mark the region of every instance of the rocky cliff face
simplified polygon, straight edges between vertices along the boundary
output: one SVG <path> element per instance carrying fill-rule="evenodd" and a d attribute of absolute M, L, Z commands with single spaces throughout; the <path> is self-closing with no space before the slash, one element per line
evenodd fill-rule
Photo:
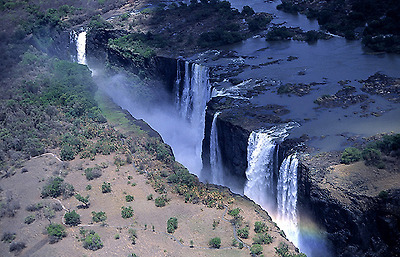
<path fill-rule="evenodd" d="M 247 166 L 247 150 L 248 138 L 251 132 L 246 129 L 227 120 L 225 115 L 221 114 L 217 119 L 217 125 L 219 144 L 223 163 L 228 173 L 239 177 L 246 178 L 245 173 Z M 211 127 L 215 111 L 211 108 L 207 108 L 205 119 L 205 132 L 202 149 L 202 157 L 204 169 L 210 169 L 210 139 Z"/>
<path fill-rule="evenodd" d="M 375 196 L 371 196 L 360 193 L 355 187 L 353 192 L 350 188 L 339 187 L 335 181 L 327 180 L 328 173 L 335 172 L 331 170 L 326 173 L 322 170 L 315 171 L 308 162 L 304 162 L 299 166 L 300 170 L 299 195 L 299 209 L 303 216 L 309 215 L 315 219 L 319 225 L 326 229 L 329 241 L 333 244 L 332 250 L 335 256 L 350 256 L 355 257 L 360 256 L 400 256 L 400 190 L 396 189 L 384 191 Z"/>

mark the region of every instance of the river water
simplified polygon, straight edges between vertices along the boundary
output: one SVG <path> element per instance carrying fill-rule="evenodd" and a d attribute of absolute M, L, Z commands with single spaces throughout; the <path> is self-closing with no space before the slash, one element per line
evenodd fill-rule
<path fill-rule="evenodd" d="M 279 85 L 287 83 L 303 83 L 307 84 L 315 82 L 324 84 L 312 86 L 311 93 L 302 97 L 294 95 L 280 95 L 276 93 L 277 87 L 272 87 L 262 94 L 250 100 L 257 105 L 276 104 L 285 105 L 291 112 L 281 118 L 294 120 L 300 123 L 301 127 L 294 130 L 290 136 L 310 135 L 311 140 L 310 145 L 320 151 L 341 150 L 347 146 L 346 138 L 353 136 L 370 136 L 378 133 L 389 132 L 400 132 L 400 111 L 399 104 L 392 103 L 379 96 L 369 96 L 371 101 L 366 112 L 362 112 L 359 105 L 350 106 L 346 108 L 334 108 L 328 109 L 320 108 L 313 102 L 319 97 L 326 94 L 334 94 L 343 87 L 338 82 L 344 80 L 349 80 L 348 85 L 357 87 L 357 94 L 363 94 L 360 89 L 361 85 L 358 80 L 364 80 L 378 71 L 389 76 L 400 77 L 400 56 L 395 54 L 370 54 L 362 46 L 360 40 L 350 41 L 340 37 L 334 37 L 328 40 L 320 40 L 314 44 L 298 41 L 265 42 L 265 38 L 261 35 L 221 49 L 235 51 L 238 58 L 225 58 L 214 61 L 207 59 L 207 65 L 231 65 L 239 62 L 249 66 L 236 77 L 241 80 L 254 79 L 268 79 L 277 81 Z M 274 14 L 273 23 L 293 27 L 299 27 L 304 30 L 319 29 L 317 22 L 309 20 L 303 15 L 288 14 L 275 9 L 281 1 L 248 0 L 250 1 L 230 0 L 232 6 L 241 10 L 245 4 L 251 7 L 258 12 L 265 12 Z M 378 114 L 379 117 L 376 117 L 370 113 Z M 224 87 L 230 86 L 225 83 Z M 274 61 L 275 63 L 266 65 Z"/>

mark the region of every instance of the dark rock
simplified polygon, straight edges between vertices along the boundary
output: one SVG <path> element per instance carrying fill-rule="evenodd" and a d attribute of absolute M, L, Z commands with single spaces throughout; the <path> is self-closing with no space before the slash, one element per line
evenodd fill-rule
<path fill-rule="evenodd" d="M 321 171 L 311 171 L 307 164 L 301 163 L 299 166 L 299 186 L 298 201 L 299 211 L 305 215 L 299 218 L 301 219 L 307 215 L 311 215 L 328 234 L 328 239 L 333 245 L 332 250 L 334 256 L 352 256 L 356 257 L 367 256 L 375 257 L 382 256 L 400 256 L 400 240 L 397 239 L 400 237 L 400 190 L 390 190 L 384 198 L 379 196 L 371 197 L 348 191 L 344 192 L 349 200 L 343 202 L 332 196 L 333 192 L 321 186 L 325 183 L 321 179 L 324 174 L 317 174 Z"/>
<path fill-rule="evenodd" d="M 359 82 L 363 83 L 362 91 L 372 95 L 375 94 L 384 97 L 390 101 L 395 102 L 400 102 L 400 78 L 394 78 L 380 73 L 376 73 L 367 79 Z"/>
<path fill-rule="evenodd" d="M 355 94 L 356 92 L 356 88 L 352 86 L 345 86 L 345 87 L 341 89 L 336 93 L 333 95 L 324 95 L 320 97 L 316 100 L 314 102 L 319 105 L 323 107 L 330 108 L 340 107 L 345 108 L 350 107 L 348 106 L 353 105 L 367 101 L 369 98 L 367 95 L 363 94 Z"/>

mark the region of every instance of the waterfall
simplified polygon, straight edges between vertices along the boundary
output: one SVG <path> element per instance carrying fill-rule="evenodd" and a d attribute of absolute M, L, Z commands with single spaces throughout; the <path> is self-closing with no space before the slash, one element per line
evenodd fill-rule
<path fill-rule="evenodd" d="M 86 58 L 86 31 L 83 31 L 79 33 L 76 38 L 77 56 L 77 62 L 80 64 L 87 65 Z"/>
<path fill-rule="evenodd" d="M 247 154 L 248 167 L 246 171 L 246 175 L 247 181 L 244 190 L 244 194 L 259 204 L 273 216 L 281 217 L 285 221 L 293 222 L 294 226 L 294 233 L 287 234 L 291 240 L 297 240 L 291 236 L 297 233 L 297 216 L 296 212 L 297 196 L 297 166 L 298 162 L 294 154 L 286 158 L 279 168 L 278 151 L 278 143 L 282 141 L 289 135 L 288 131 L 299 124 L 292 122 L 286 124 L 275 126 L 267 130 L 254 131 L 249 135 Z"/>
<path fill-rule="evenodd" d="M 298 245 L 298 233 L 297 206 L 297 172 L 298 160 L 295 153 L 286 157 L 283 161 L 280 167 L 277 185 L 277 201 L 278 221 L 292 242 L 296 245 Z"/>
<path fill-rule="evenodd" d="M 191 163 L 187 159 L 189 151 L 194 153 L 190 156 L 195 156 L 196 164 L 189 170 L 193 173 L 200 174 L 202 164 L 201 160 L 202 144 L 204 134 L 205 120 L 205 112 L 207 103 L 211 97 L 211 86 L 209 82 L 209 69 L 202 65 L 182 60 L 177 60 L 177 72 L 173 90 L 174 102 L 176 108 L 179 115 L 184 121 L 187 126 L 185 133 L 192 133 L 189 140 L 191 145 L 189 146 L 189 142 L 185 142 L 188 147 L 181 153 L 175 152 L 177 160 L 185 164 Z"/>
<path fill-rule="evenodd" d="M 211 97 L 211 86 L 208 80 L 208 75 L 209 71 L 207 67 L 195 63 L 191 63 L 187 61 L 177 60 L 177 78 L 174 86 L 175 104 L 181 116 L 194 124 L 204 126 L 205 109 L 207 103 Z M 182 74 L 181 67 L 183 61 L 183 72 Z"/>
<path fill-rule="evenodd" d="M 211 128 L 210 139 L 210 155 L 211 177 L 211 183 L 216 184 L 223 185 L 223 178 L 224 174 L 221 154 L 218 141 L 217 121 L 217 117 L 219 116 L 220 112 L 216 112 L 214 115 Z"/>
<path fill-rule="evenodd" d="M 276 152 L 276 145 L 273 139 L 270 135 L 270 130 L 267 131 L 253 132 L 249 135 L 248 144 L 247 155 L 248 167 L 246 171 L 247 182 L 244 189 L 244 194 L 262 206 L 271 209 L 274 204 L 274 191 L 273 184 L 274 162 L 274 156 Z"/>

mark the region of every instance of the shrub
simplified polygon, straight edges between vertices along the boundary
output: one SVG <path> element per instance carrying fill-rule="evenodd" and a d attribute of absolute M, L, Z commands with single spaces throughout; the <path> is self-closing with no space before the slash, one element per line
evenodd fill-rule
<path fill-rule="evenodd" d="M 5 216 L 10 217 L 14 217 L 17 212 L 18 209 L 20 209 L 20 205 L 19 201 L 13 198 L 11 194 L 7 196 L 6 197 L 5 201 L 0 201 L 0 219 Z"/>
<path fill-rule="evenodd" d="M 28 216 L 24 219 L 24 223 L 29 224 L 33 223 L 36 219 L 36 216 L 34 215 L 30 215 Z"/>
<path fill-rule="evenodd" d="M 103 244 L 99 235 L 92 230 L 90 231 L 89 232 L 87 236 L 85 232 L 85 236 L 83 240 L 83 247 L 90 250 L 95 251 L 102 248 L 103 246 Z"/>
<path fill-rule="evenodd" d="M 196 182 L 196 178 L 192 173 L 191 175 L 187 169 L 180 169 L 171 175 L 167 178 L 168 183 L 178 184 L 182 185 L 186 185 L 188 187 L 192 187 Z"/>
<path fill-rule="evenodd" d="M 156 198 L 155 201 L 155 206 L 158 207 L 164 207 L 166 204 L 168 200 L 166 197 L 167 196 L 162 195 L 162 196 Z"/>
<path fill-rule="evenodd" d="M 147 196 L 147 200 L 152 200 L 153 199 L 153 195 L 151 194 Z"/>
<path fill-rule="evenodd" d="M 272 243 L 273 239 L 268 233 L 257 233 L 256 237 L 253 238 L 254 245 L 255 244 L 268 244 Z"/>
<path fill-rule="evenodd" d="M 251 15 L 255 14 L 255 12 L 251 7 L 246 5 L 247 6 L 243 6 L 242 13 L 241 11 L 242 15 L 248 16 L 252 16 Z"/>
<path fill-rule="evenodd" d="M 290 31 L 290 29 L 286 27 L 274 27 L 267 33 L 266 38 L 267 41 L 273 41 L 286 40 L 294 36 L 294 32 Z"/>
<path fill-rule="evenodd" d="M 268 228 L 266 224 L 266 223 L 260 221 L 256 221 L 254 227 L 254 231 L 257 233 L 263 233 L 267 231 L 268 229 Z"/>
<path fill-rule="evenodd" d="M 62 195 L 65 197 L 69 197 L 73 195 L 74 190 L 73 186 L 67 183 L 65 183 L 63 178 L 59 177 L 52 177 L 54 178 L 49 178 L 43 188 L 42 187 L 41 197 L 45 198 L 46 197 L 57 197 Z"/>
<path fill-rule="evenodd" d="M 385 190 L 381 191 L 380 191 L 378 195 L 378 197 L 382 198 L 383 199 L 387 199 L 389 195 L 388 191 L 383 191 Z"/>
<path fill-rule="evenodd" d="M 52 223 L 46 227 L 47 234 L 48 234 L 50 239 L 50 243 L 55 243 L 59 241 L 64 237 L 66 237 L 66 234 L 64 226 L 60 224 L 56 224 Z"/>
<path fill-rule="evenodd" d="M 127 207 L 121 207 L 122 210 L 121 213 L 122 218 L 127 219 L 127 218 L 131 218 L 133 216 L 134 212 L 131 206 Z"/>
<path fill-rule="evenodd" d="M 345 149 L 341 157 L 340 163 L 348 164 L 359 161 L 361 158 L 361 151 L 358 149 L 353 147 L 349 147 Z"/>
<path fill-rule="evenodd" d="M 6 243 L 11 243 L 14 239 L 15 241 L 16 235 L 16 233 L 8 232 L 4 232 L 2 236 L 1 241 L 5 242 Z"/>
<path fill-rule="evenodd" d="M 371 165 L 375 166 L 379 168 L 384 168 L 385 165 L 384 164 L 381 158 L 381 152 L 377 149 L 371 148 L 367 148 L 362 151 L 362 156 L 364 160 L 366 165 Z"/>
<path fill-rule="evenodd" d="M 101 177 L 102 173 L 101 169 L 96 167 L 94 168 L 89 168 L 85 169 L 84 173 L 86 177 L 87 180 L 93 180 L 93 179 Z"/>
<path fill-rule="evenodd" d="M 249 228 L 247 227 L 243 227 L 245 228 L 239 229 L 238 228 L 237 233 L 240 238 L 242 238 L 247 239 L 249 235 Z"/>
<path fill-rule="evenodd" d="M 221 239 L 219 237 L 215 237 L 211 239 L 210 239 L 209 243 L 208 243 L 211 248 L 220 248 L 221 244 Z"/>
<path fill-rule="evenodd" d="M 236 208 L 234 209 L 230 210 L 229 209 L 228 214 L 234 217 L 238 216 L 241 210 L 240 208 Z"/>
<path fill-rule="evenodd" d="M 131 238 L 132 244 L 134 244 L 136 243 L 137 235 L 137 234 L 136 230 L 131 228 L 131 229 L 128 230 L 129 236 L 130 240 Z"/>
<path fill-rule="evenodd" d="M 69 161 L 74 160 L 76 154 L 72 147 L 69 145 L 64 145 L 61 150 L 60 156 L 61 160 L 65 161 Z"/>
<path fill-rule="evenodd" d="M 134 200 L 134 196 L 130 195 L 127 195 L 125 196 L 126 202 L 132 202 Z"/>
<path fill-rule="evenodd" d="M 266 29 L 267 24 L 271 22 L 272 18 L 272 17 L 265 14 L 259 13 L 260 14 L 256 14 L 256 16 L 248 21 L 248 26 L 250 31 L 257 31 L 261 30 Z"/>
<path fill-rule="evenodd" d="M 178 227 L 178 222 L 176 217 L 172 217 L 168 219 L 167 224 L 167 232 L 170 233 L 174 233 L 175 231 Z"/>
<path fill-rule="evenodd" d="M 250 251 L 252 255 L 258 255 L 262 254 L 263 249 L 261 245 L 259 244 L 255 244 L 251 246 Z"/>
<path fill-rule="evenodd" d="M 106 221 L 107 217 L 105 212 L 102 211 L 98 212 L 92 211 L 91 214 L 92 214 L 92 218 L 93 222 L 102 222 Z"/>
<path fill-rule="evenodd" d="M 84 205 L 81 207 L 88 208 L 90 204 L 89 200 L 89 196 L 84 197 L 79 194 L 76 194 L 75 197 L 78 201 L 82 203 Z"/>
<path fill-rule="evenodd" d="M 80 219 L 80 215 L 74 210 L 75 211 L 65 213 L 64 217 L 65 223 L 66 224 L 72 226 L 76 226 L 81 223 Z"/>
<path fill-rule="evenodd" d="M 379 142 L 377 142 L 377 145 L 381 151 L 388 155 L 396 156 L 400 156 L 400 134 L 395 134 L 393 135 L 384 135 L 382 140 Z"/>
<path fill-rule="evenodd" d="M 219 224 L 219 220 L 213 220 L 213 230 L 217 229 L 216 228 Z"/>
<path fill-rule="evenodd" d="M 21 251 L 25 248 L 26 248 L 26 244 L 23 242 L 12 242 L 10 245 L 9 251 L 12 252 L 17 252 L 17 253 Z"/>
<path fill-rule="evenodd" d="M 43 203 L 38 203 L 36 204 L 31 204 L 26 207 L 26 210 L 30 212 L 33 212 L 41 210 L 44 206 Z"/>
<path fill-rule="evenodd" d="M 103 182 L 101 189 L 102 189 L 102 193 L 108 193 L 112 191 L 111 188 L 111 184 L 107 182 Z"/>
<path fill-rule="evenodd" d="M 283 257 L 306 257 L 306 255 L 302 253 L 290 253 L 287 244 L 283 242 L 280 242 L 279 246 L 274 248 L 278 256 Z"/>

